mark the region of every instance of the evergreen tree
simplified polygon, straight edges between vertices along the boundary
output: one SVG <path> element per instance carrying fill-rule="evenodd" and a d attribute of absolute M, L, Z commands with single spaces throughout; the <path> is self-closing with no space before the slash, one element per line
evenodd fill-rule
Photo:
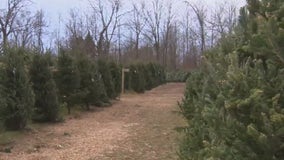
<path fill-rule="evenodd" d="M 149 88 L 151 89 L 157 86 L 157 76 L 156 72 L 155 65 L 154 63 L 149 63 L 147 69 L 149 71 L 150 79 L 150 84 Z"/>
<path fill-rule="evenodd" d="M 91 57 L 95 57 L 95 55 L 96 47 L 93 39 L 89 31 L 87 35 L 86 35 L 84 43 L 85 43 L 85 50 L 86 54 L 90 56 Z"/>
<path fill-rule="evenodd" d="M 106 62 L 102 60 L 98 60 L 97 64 L 98 66 L 99 73 L 100 73 L 102 77 L 102 81 L 103 80 L 107 95 L 108 95 L 108 97 L 112 99 L 116 97 L 114 85 L 114 83 L 111 73 L 109 66 Z"/>
<path fill-rule="evenodd" d="M 94 63 L 90 60 L 89 60 L 87 56 L 83 55 L 81 55 L 78 60 L 77 62 L 81 80 L 80 83 L 80 92 L 79 90 L 81 100 L 87 110 L 90 110 L 90 105 L 93 104 L 99 106 L 103 105 L 103 103 L 109 103 L 106 93 L 103 82 L 100 78 L 101 76 L 97 69 L 97 68 Z"/>
<path fill-rule="evenodd" d="M 23 57 L 24 51 L 22 50 L 8 49 L 5 54 L 5 59 L 3 76 L 2 83 L 4 90 L 4 98 L 6 102 L 6 105 L 1 106 L 1 113 L 6 129 L 11 130 L 17 130 L 22 129 L 26 126 L 29 119 L 31 115 L 34 102 L 34 94 L 31 87 L 26 71 L 26 66 L 24 65 L 24 61 Z"/>
<path fill-rule="evenodd" d="M 189 126 L 184 129 L 186 135 L 180 151 L 180 159 L 224 159 L 228 160 L 232 159 L 257 160 L 281 160 L 284 158 L 283 141 L 284 113 L 283 109 L 284 103 L 284 81 L 283 40 L 284 36 L 283 27 L 283 1 L 253 0 L 248 0 L 247 13 L 242 8 L 242 12 L 240 19 L 240 24 L 244 32 L 235 32 L 235 37 L 242 37 L 242 42 L 228 43 L 226 45 L 238 44 L 238 46 L 226 46 L 225 50 L 222 45 L 210 51 L 204 55 L 201 68 L 197 71 L 191 74 L 187 82 L 187 87 L 183 103 L 180 107 L 184 116 L 188 121 Z M 227 41 L 234 41 L 228 37 Z"/>
<path fill-rule="evenodd" d="M 78 92 L 80 85 L 80 76 L 75 62 L 71 56 L 66 51 L 62 50 L 61 50 L 58 57 L 58 70 L 56 74 L 57 84 L 58 90 L 59 88 L 60 101 L 66 103 L 69 115 L 71 113 L 71 109 L 74 105 L 79 103 L 78 96 Z"/>
<path fill-rule="evenodd" d="M 59 110 L 59 105 L 57 97 L 56 86 L 55 82 L 53 78 L 51 70 L 50 71 L 49 61 L 48 57 L 45 55 L 36 54 L 33 59 L 33 60 L 30 71 L 31 78 L 33 90 L 35 94 L 35 106 L 33 120 L 43 122 L 54 122 L 58 120 Z"/>
<path fill-rule="evenodd" d="M 149 69 L 149 64 L 147 64 L 142 67 L 143 68 L 143 72 L 145 79 L 145 89 L 148 90 L 152 89 L 153 84 L 152 80 L 153 81 L 152 73 L 150 67 Z"/>
<path fill-rule="evenodd" d="M 110 62 L 109 65 L 110 70 L 112 77 L 114 85 L 115 95 L 115 97 L 119 96 L 119 95 L 121 92 L 121 78 L 122 80 L 121 73 L 122 75 L 121 70 L 123 69 L 114 62 Z"/>
<path fill-rule="evenodd" d="M 128 68 L 130 68 L 131 84 L 131 90 L 132 88 L 135 92 L 142 93 L 145 91 L 145 80 L 143 70 L 142 71 L 141 65 L 132 65 Z"/>
<path fill-rule="evenodd" d="M 4 77 L 4 66 L 3 66 L 4 64 L 1 58 L 3 57 L 1 55 L 0 62 L 0 124 L 1 122 L 0 126 L 2 123 L 3 116 L 2 113 L 4 112 L 4 108 L 5 109 L 7 104 L 6 103 L 4 88 L 5 87 L 4 84 L 5 80 L 3 79 L 7 77 Z"/>

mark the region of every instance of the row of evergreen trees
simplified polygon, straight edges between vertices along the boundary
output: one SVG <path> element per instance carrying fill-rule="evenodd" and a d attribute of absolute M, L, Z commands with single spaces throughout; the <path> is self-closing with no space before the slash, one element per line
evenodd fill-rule
<path fill-rule="evenodd" d="M 142 93 L 146 90 L 149 90 L 162 84 L 166 82 L 165 69 L 161 65 L 153 63 L 149 63 L 147 64 L 134 64 L 129 66 L 129 73 L 126 74 L 125 82 L 126 84 L 126 89 L 130 90 L 134 90 L 135 92 Z"/>
<path fill-rule="evenodd" d="M 23 129 L 27 124 L 29 120 L 37 122 L 56 122 L 62 119 L 61 114 L 61 106 L 66 106 L 69 114 L 74 106 L 82 106 L 85 110 L 90 110 L 92 105 L 99 106 L 110 105 L 110 100 L 118 97 L 121 91 L 121 73 L 122 67 L 114 62 L 109 62 L 101 60 L 95 61 L 84 54 L 75 53 L 70 50 L 61 50 L 58 55 L 44 54 L 35 53 L 21 49 L 7 49 L 0 57 L 0 123 L 3 123 L 7 130 L 14 130 Z M 141 88 L 141 84 L 136 82 L 136 74 L 140 75 L 140 70 L 147 73 L 156 74 L 156 77 L 151 78 L 151 88 L 160 84 L 162 80 L 158 79 L 159 75 L 163 70 L 162 67 L 153 64 L 149 65 L 132 65 L 131 73 L 127 74 L 131 84 L 130 88 L 140 92 L 137 88 Z M 147 70 L 146 66 L 150 66 L 154 68 L 153 70 Z M 148 78 L 148 76 L 143 76 Z"/>
<path fill-rule="evenodd" d="M 180 159 L 201 160 L 206 159 L 217 160 L 221 159 L 232 160 L 284 160 L 284 42 L 284 0 L 248 0 L 248 5 L 240 10 L 240 23 L 236 28 L 234 34 L 228 35 L 221 40 L 219 46 L 205 54 L 203 58 L 202 67 L 197 71 L 192 73 L 187 82 L 187 87 L 184 100 L 180 107 L 184 116 L 188 121 L 188 126 L 183 129 L 185 137 L 180 149 Z"/>
<path fill-rule="evenodd" d="M 186 81 L 190 75 L 190 72 L 185 71 L 181 70 L 179 71 L 175 71 L 167 72 L 166 77 L 167 82 L 186 82 Z"/>

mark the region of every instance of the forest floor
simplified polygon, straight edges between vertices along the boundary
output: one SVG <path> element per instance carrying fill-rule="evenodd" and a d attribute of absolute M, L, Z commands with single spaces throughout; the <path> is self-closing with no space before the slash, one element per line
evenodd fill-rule
<path fill-rule="evenodd" d="M 173 160 L 178 158 L 177 153 L 180 134 L 175 131 L 175 128 L 185 125 L 184 120 L 181 115 L 176 113 L 179 109 L 177 103 L 183 96 L 185 85 L 181 83 L 167 83 L 143 94 L 139 94 L 129 93 L 124 95 L 110 107 L 102 108 L 94 108 L 94 112 L 81 112 L 67 118 L 64 123 L 52 124 L 41 124 L 21 133 L 16 139 L 13 139 L 6 144 L 0 144 L 0 160 Z M 12 153 L 4 153 L 5 150 Z"/>

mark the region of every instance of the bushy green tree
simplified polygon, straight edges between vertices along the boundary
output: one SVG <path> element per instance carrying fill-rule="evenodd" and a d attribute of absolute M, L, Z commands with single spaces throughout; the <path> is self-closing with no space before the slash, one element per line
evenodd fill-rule
<path fill-rule="evenodd" d="M 241 10 L 240 23 L 242 32 L 235 32 L 235 37 L 241 37 L 242 42 L 230 43 L 238 45 L 229 47 L 222 45 L 207 53 L 203 56 L 202 63 L 202 67 L 197 71 L 192 73 L 187 82 L 187 87 L 184 101 L 180 107 L 184 116 L 188 121 L 189 126 L 184 128 L 185 138 L 181 146 L 180 155 L 180 159 L 224 159 L 229 160 L 233 159 L 252 160 L 279 160 L 284 159 L 284 142 L 283 138 L 284 134 L 283 130 L 284 126 L 284 61 L 283 37 L 284 39 L 283 25 L 284 1 L 252 0 L 248 0 L 248 6 Z M 248 12 L 244 11 L 248 8 Z"/>
<path fill-rule="evenodd" d="M 4 97 L 6 104 L 1 106 L 1 117 L 3 118 L 6 129 L 11 130 L 17 130 L 22 129 L 26 126 L 29 119 L 31 115 L 34 102 L 34 94 L 31 87 L 27 73 L 26 68 L 27 68 L 24 63 L 23 55 L 25 51 L 24 50 L 8 49 L 5 52 L 5 60 L 3 66 L 4 66 L 2 83 L 4 92 Z"/>
<path fill-rule="evenodd" d="M 98 60 L 97 64 L 98 66 L 99 73 L 100 73 L 102 77 L 102 81 L 103 80 L 107 95 L 108 95 L 108 97 L 112 99 L 116 97 L 114 82 L 112 76 L 110 68 L 107 62 L 102 60 Z"/>
<path fill-rule="evenodd" d="M 58 120 L 59 116 L 59 105 L 57 95 L 56 85 L 50 68 L 49 61 L 48 57 L 46 55 L 36 54 L 33 59 L 30 69 L 30 73 L 32 85 L 33 90 L 35 94 L 35 106 L 33 118 L 34 121 L 45 122 L 55 122 Z"/>
<path fill-rule="evenodd" d="M 183 71 L 173 71 L 171 72 L 167 72 L 166 77 L 166 81 L 169 82 L 186 82 L 186 81 L 188 78 L 190 74 L 189 72 Z"/>
<path fill-rule="evenodd" d="M 153 88 L 153 84 L 154 78 L 152 74 L 152 72 L 149 64 L 151 63 L 149 63 L 147 64 L 142 66 L 143 72 L 145 79 L 145 89 L 148 90 L 152 89 Z"/>
<path fill-rule="evenodd" d="M 104 103 L 109 103 L 108 99 L 103 82 L 101 78 L 101 74 L 98 71 L 97 67 L 96 67 L 94 62 L 93 62 L 85 55 L 81 55 L 77 61 L 80 77 L 80 86 L 78 94 L 81 101 L 84 105 L 87 110 L 90 110 L 90 105 L 94 104 L 95 105 L 100 106 Z"/>
<path fill-rule="evenodd" d="M 165 68 L 161 65 L 158 64 L 157 66 L 158 70 L 157 68 L 158 76 L 158 82 L 159 80 L 158 85 L 160 85 L 166 83 L 166 75 Z"/>
<path fill-rule="evenodd" d="M 2 126 L 3 115 L 1 114 L 3 113 L 5 108 L 6 108 L 6 104 L 7 106 L 5 95 L 6 97 L 4 90 L 5 92 L 4 83 L 5 82 L 4 79 L 5 78 L 7 77 L 4 77 L 4 63 L 2 58 L 4 57 L 2 56 L 0 56 L 1 57 L 0 60 L 0 125 Z"/>
<path fill-rule="evenodd" d="M 80 77 L 78 69 L 76 64 L 75 61 L 70 54 L 62 49 L 59 53 L 58 58 L 58 69 L 56 74 L 56 78 L 57 86 L 59 90 L 59 97 L 61 102 L 66 104 L 68 111 L 69 115 L 71 113 L 71 109 L 74 105 L 79 103 L 78 94 L 79 89 L 80 85 Z"/>
<path fill-rule="evenodd" d="M 109 63 L 109 66 L 113 81 L 114 85 L 115 95 L 115 97 L 119 96 L 119 95 L 121 92 L 121 82 L 122 76 L 121 78 L 122 72 L 121 74 L 122 69 L 119 65 L 112 61 L 112 62 Z"/>
<path fill-rule="evenodd" d="M 135 91 L 135 92 L 142 93 L 146 90 L 149 90 L 161 84 L 165 83 L 165 71 L 163 67 L 159 65 L 152 63 L 145 64 L 141 63 L 137 64 L 133 64 L 129 66 L 130 72 L 126 74 L 125 82 L 126 86 L 126 89 L 131 89 Z"/>
<path fill-rule="evenodd" d="M 147 69 L 149 71 L 149 75 L 151 75 L 151 79 L 150 77 L 151 81 L 151 84 L 150 88 L 156 87 L 158 84 L 157 79 L 157 75 L 156 71 L 157 73 L 155 66 L 155 64 L 153 63 L 149 63 Z"/>
<path fill-rule="evenodd" d="M 132 65 L 128 68 L 130 68 L 131 84 L 131 90 L 132 88 L 135 92 L 142 93 L 145 91 L 145 79 L 143 71 L 141 67 L 141 65 Z"/>

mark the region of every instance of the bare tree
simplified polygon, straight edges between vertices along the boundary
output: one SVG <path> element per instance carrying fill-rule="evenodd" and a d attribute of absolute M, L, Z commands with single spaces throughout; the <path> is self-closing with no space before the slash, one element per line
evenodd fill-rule
<path fill-rule="evenodd" d="M 26 4 L 26 1 L 28 0 L 8 0 L 7 8 L 2 10 L 0 10 L 0 29 L 3 41 L 3 43 L 2 45 L 4 48 L 7 47 L 8 43 L 8 38 L 19 26 L 15 26 L 16 20 L 18 16 L 22 11 L 22 10 Z"/>
<path fill-rule="evenodd" d="M 211 32 L 212 32 L 211 37 L 211 46 L 215 45 L 214 44 L 214 40 L 224 37 L 227 33 L 232 33 L 233 29 L 236 25 L 237 21 L 237 17 L 236 6 L 232 4 L 229 4 L 225 2 L 226 3 L 223 3 L 214 11 L 210 21 L 207 22 L 210 24 Z"/>
<path fill-rule="evenodd" d="M 203 53 L 205 49 L 206 45 L 206 35 L 205 31 L 206 23 L 206 11 L 205 7 L 201 5 L 199 6 L 192 4 L 186 1 L 186 2 L 191 9 L 192 9 L 195 14 L 198 21 L 199 27 L 200 44 L 201 47 L 200 48 L 201 53 Z"/>
<path fill-rule="evenodd" d="M 12 35 L 10 41 L 15 45 L 18 47 L 27 48 L 35 48 L 40 52 L 44 51 L 43 50 L 43 40 L 42 40 L 44 32 L 44 27 L 48 26 L 47 25 L 44 19 L 44 14 L 42 10 L 40 10 L 33 14 L 29 11 L 22 11 L 16 20 L 15 25 L 16 26 L 13 30 Z"/>
<path fill-rule="evenodd" d="M 106 3 L 110 4 L 110 6 L 109 10 L 107 8 L 101 0 L 97 0 L 94 2 L 90 0 L 89 1 L 89 2 L 94 12 L 94 17 L 100 17 L 95 19 L 95 28 L 98 29 L 94 32 L 98 34 L 96 35 L 95 39 L 97 42 L 97 51 L 100 57 L 106 57 L 109 52 L 111 41 L 113 37 L 118 24 L 119 18 L 121 16 L 119 13 L 121 5 L 121 4 L 120 0 L 113 0 L 103 1 Z M 110 12 L 110 14 L 107 14 L 106 10 L 111 11 Z"/>
<path fill-rule="evenodd" d="M 39 52 L 43 52 L 44 48 L 43 40 L 43 36 L 45 32 L 45 28 L 47 27 L 47 23 L 45 19 L 45 16 L 43 10 L 40 10 L 36 12 L 34 21 L 33 25 L 34 31 L 35 40 L 34 44 L 35 42 L 35 47 L 37 48 Z"/>
<path fill-rule="evenodd" d="M 164 66 L 167 66 L 168 53 L 169 49 L 169 44 L 173 42 L 171 38 L 173 38 L 171 34 L 172 34 L 173 30 L 173 25 L 172 25 L 174 18 L 174 16 L 172 12 L 172 4 L 170 3 L 168 7 L 168 13 L 167 18 L 164 25 L 164 29 L 163 46 L 163 50 L 162 54 L 163 58 L 162 56 L 163 61 L 162 61 Z M 174 52 L 169 52 L 172 54 Z M 170 56 L 172 58 L 171 54 Z"/>
<path fill-rule="evenodd" d="M 127 25 L 133 33 L 134 31 L 135 39 L 135 56 L 137 60 L 139 57 L 139 50 L 140 40 L 141 34 L 145 26 L 145 19 L 143 18 L 144 4 L 141 4 L 139 7 L 137 4 L 133 4 L 132 7 L 132 14 L 131 18 L 127 24 Z"/>
<path fill-rule="evenodd" d="M 87 32 L 85 24 L 84 16 L 80 15 L 79 11 L 75 9 L 71 9 L 69 13 L 70 18 L 69 19 L 66 25 L 66 33 L 68 37 L 74 38 L 74 39 L 79 37 L 83 37 Z"/>
<path fill-rule="evenodd" d="M 80 12 L 76 9 L 71 9 L 69 13 L 69 19 L 65 26 L 66 27 L 67 45 L 66 47 L 70 49 L 75 53 L 83 52 L 86 48 L 85 47 L 85 43 L 84 38 L 85 36 L 88 32 L 86 26 L 86 20 L 84 15 L 80 14 Z M 88 37 L 89 38 L 90 34 Z"/>
<path fill-rule="evenodd" d="M 27 47 L 31 47 L 33 38 L 34 27 L 33 29 L 34 18 L 35 18 L 30 11 L 24 11 L 26 12 L 21 12 L 20 16 L 17 18 L 15 23 L 17 27 L 14 28 L 12 34 L 11 40 L 14 41 L 14 45 L 15 45 L 18 47 L 26 48 Z"/>
<path fill-rule="evenodd" d="M 149 39 L 147 40 L 151 41 L 153 44 L 153 46 L 156 57 L 157 62 L 161 61 L 160 60 L 160 51 L 161 47 L 160 45 L 161 37 L 160 33 L 161 33 L 162 13 L 163 14 L 162 12 L 164 8 L 163 3 L 159 0 L 153 0 L 152 3 L 152 8 L 149 9 L 145 11 L 144 16 L 148 29 L 147 28 L 145 36 Z"/>
<path fill-rule="evenodd" d="M 177 62 L 178 54 L 179 32 L 178 26 L 177 24 L 173 24 L 169 26 L 167 33 L 167 48 L 166 57 L 165 61 L 169 63 L 168 68 L 173 70 L 177 69 Z M 167 67 L 167 66 L 165 63 L 164 65 Z"/>
<path fill-rule="evenodd" d="M 180 51 L 181 53 L 182 51 L 182 57 L 180 61 L 181 62 L 182 62 L 183 67 L 187 69 L 195 68 L 197 65 L 197 59 L 199 55 L 200 50 L 197 49 L 201 47 L 197 44 L 200 42 L 199 29 L 198 31 L 199 28 L 195 26 L 195 23 L 192 23 L 196 20 L 192 19 L 191 13 L 192 14 L 196 14 L 189 11 L 191 10 L 187 10 L 183 19 L 179 27 L 181 31 L 180 39 L 181 39 L 179 43 Z"/>

